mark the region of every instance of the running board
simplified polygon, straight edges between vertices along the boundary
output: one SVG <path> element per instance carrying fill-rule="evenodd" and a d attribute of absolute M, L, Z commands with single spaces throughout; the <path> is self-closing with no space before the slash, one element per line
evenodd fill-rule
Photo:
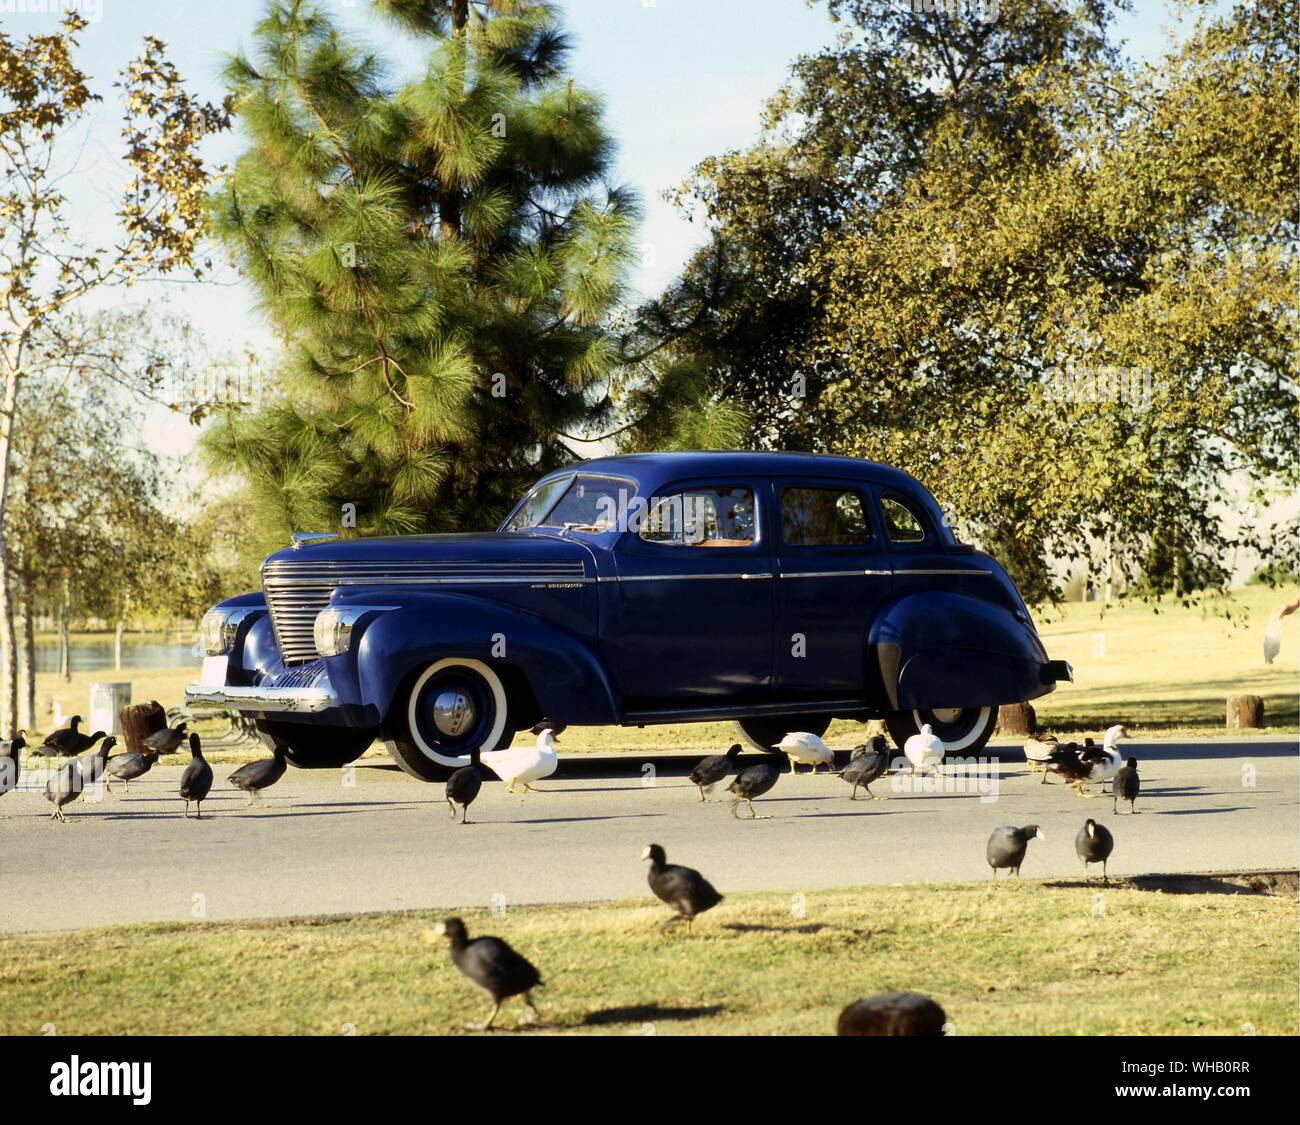
<path fill-rule="evenodd" d="M 624 712 L 620 725 L 637 726 L 734 720 L 772 716 L 854 713 L 859 714 L 876 710 L 860 698 L 814 702 L 761 704 L 743 707 L 707 708 L 679 708 Z"/>

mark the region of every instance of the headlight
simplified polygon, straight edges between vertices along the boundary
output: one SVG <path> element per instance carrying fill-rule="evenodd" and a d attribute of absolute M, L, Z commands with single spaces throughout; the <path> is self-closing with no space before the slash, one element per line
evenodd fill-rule
<path fill-rule="evenodd" d="M 361 606 L 354 605 L 327 608 L 316 616 L 313 631 L 313 640 L 318 654 L 323 657 L 337 656 L 347 651 L 351 645 L 354 631 L 359 621 L 364 615 L 388 610 L 396 607 L 371 605 Z"/>
<path fill-rule="evenodd" d="M 240 608 L 230 610 L 214 609 L 207 612 L 202 619 L 200 629 L 200 642 L 205 655 L 213 656 L 224 655 L 230 652 L 234 645 L 239 625 L 250 613 L 258 611 L 256 609 Z"/>

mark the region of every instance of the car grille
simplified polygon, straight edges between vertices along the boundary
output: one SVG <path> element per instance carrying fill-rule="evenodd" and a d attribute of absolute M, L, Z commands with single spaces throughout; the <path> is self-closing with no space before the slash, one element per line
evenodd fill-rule
<path fill-rule="evenodd" d="M 379 562 L 354 561 L 334 562 L 290 559 L 267 562 L 262 571 L 263 588 L 281 658 L 286 665 L 299 664 L 318 659 L 313 636 L 315 617 L 327 606 L 334 588 L 349 585 L 524 584 L 528 583 L 578 581 L 586 578 L 582 560 L 546 562 L 534 561 L 452 562 L 409 561 Z"/>

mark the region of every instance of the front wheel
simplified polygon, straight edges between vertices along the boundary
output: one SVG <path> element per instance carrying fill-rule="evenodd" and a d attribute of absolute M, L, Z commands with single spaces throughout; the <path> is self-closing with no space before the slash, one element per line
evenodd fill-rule
<path fill-rule="evenodd" d="M 820 738 L 830 726 L 831 718 L 827 716 L 779 716 L 772 717 L 749 718 L 736 721 L 736 727 L 745 740 L 754 748 L 768 752 L 790 732 L 809 732 Z"/>
<path fill-rule="evenodd" d="M 998 719 L 998 707 L 989 706 L 980 708 L 946 708 L 924 709 L 890 713 L 885 718 L 887 729 L 900 750 L 908 738 L 918 733 L 922 725 L 929 724 L 935 736 L 943 742 L 946 754 L 977 752 L 985 746 L 993 734 Z"/>
<path fill-rule="evenodd" d="M 481 661 L 465 658 L 445 658 L 429 665 L 412 678 L 395 699 L 381 734 L 392 757 L 406 773 L 425 781 L 444 781 L 450 772 L 469 763 L 469 751 L 475 747 L 485 752 L 508 744 L 515 734 L 508 724 L 508 696 L 497 671 Z"/>

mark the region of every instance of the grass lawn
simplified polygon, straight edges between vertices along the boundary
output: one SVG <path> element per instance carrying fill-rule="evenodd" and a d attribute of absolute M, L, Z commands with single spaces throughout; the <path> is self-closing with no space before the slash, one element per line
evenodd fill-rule
<path fill-rule="evenodd" d="M 1075 603 L 1036 613 L 1040 630 L 1051 657 L 1070 660 L 1077 679 L 1034 703 L 1043 725 L 1062 731 L 1099 732 L 1112 722 L 1128 721 L 1142 738 L 1224 734 L 1225 699 L 1230 694 L 1257 694 L 1265 699 L 1267 733 L 1294 732 L 1300 723 L 1300 615 L 1287 619 L 1281 655 L 1270 668 L 1262 662 L 1262 635 L 1268 613 L 1289 596 L 1286 591 L 1251 585 L 1195 610 L 1164 603 L 1158 609 L 1138 603 L 1102 611 L 1096 603 Z M 736 738 L 730 722 L 636 728 L 569 728 L 560 747 L 566 753 L 723 748 Z M 156 698 L 167 707 L 180 701 L 185 685 L 197 677 L 197 668 L 77 672 L 67 684 L 55 673 L 37 675 L 37 701 L 58 700 L 65 714 L 86 712 L 90 682 L 130 680 L 135 702 Z M 863 737 L 861 724 L 837 722 L 827 736 L 834 745 L 847 746 Z M 258 756 L 260 749 L 223 753 L 216 761 L 236 761 Z M 377 746 L 370 755 L 387 755 Z"/>
<path fill-rule="evenodd" d="M 1297 903 L 1281 896 L 1152 893 L 1135 889 L 1026 882 L 1004 886 L 881 887 L 808 893 L 799 913 L 787 895 L 733 895 L 697 922 L 694 936 L 659 928 L 668 910 L 651 901 L 513 910 L 499 918 L 482 911 L 463 913 L 471 933 L 500 935 L 537 964 L 548 986 L 536 994 L 544 1031 L 571 1033 L 820 1034 L 831 1032 L 838 1009 L 854 998 L 893 988 L 923 991 L 943 1004 L 956 1034 L 1297 1034 Z M 128 926 L 73 934 L 9 937 L 0 964 L 0 1034 L 33 1034 L 52 1023 L 59 1034 L 238 1033 L 357 1034 L 452 1033 L 486 1017 L 488 1004 L 453 968 L 442 941 L 427 934 L 435 915 L 409 913 L 289 922 Z M 514 1028 L 523 1006 L 511 1000 L 498 1026 Z"/>

